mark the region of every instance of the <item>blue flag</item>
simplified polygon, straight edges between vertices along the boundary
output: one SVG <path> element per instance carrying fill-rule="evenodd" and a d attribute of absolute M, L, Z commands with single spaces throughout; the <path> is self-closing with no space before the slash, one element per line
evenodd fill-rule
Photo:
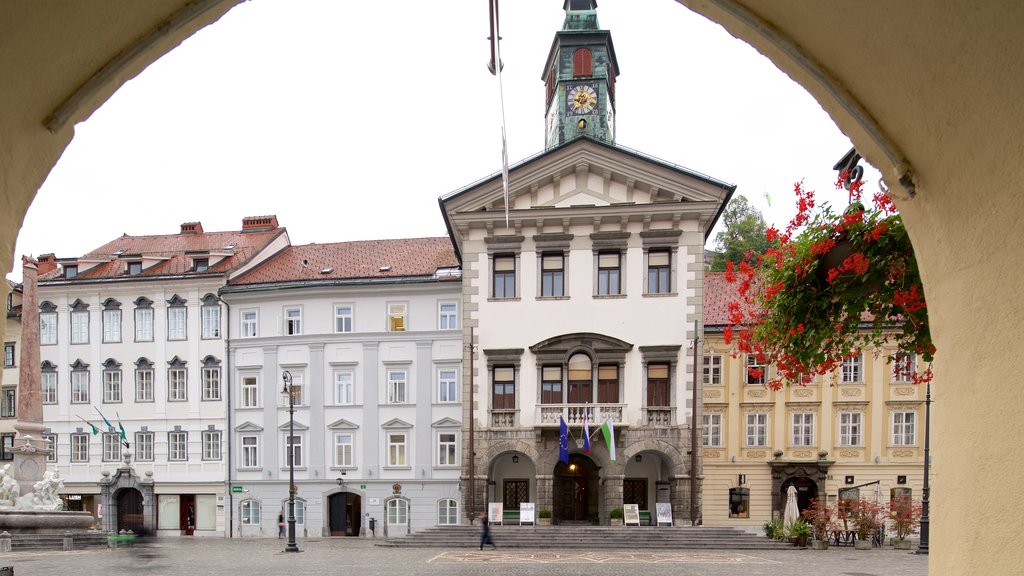
<path fill-rule="evenodd" d="M 588 412 L 586 409 L 584 412 L 584 453 L 589 454 L 591 449 L 590 444 L 590 433 L 588 419 Z"/>
<path fill-rule="evenodd" d="M 561 417 L 560 419 L 559 460 L 565 464 L 569 464 L 568 434 L 567 425 Z"/>

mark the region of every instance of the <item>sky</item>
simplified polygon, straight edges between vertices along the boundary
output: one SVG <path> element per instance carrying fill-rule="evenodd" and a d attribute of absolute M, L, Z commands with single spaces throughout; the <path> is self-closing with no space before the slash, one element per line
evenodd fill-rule
<path fill-rule="evenodd" d="M 327 0 L 248 0 L 190 38 L 121 87 L 98 111 L 75 127 L 75 137 L 41 187 L 19 233 L 15 256 L 54 253 L 60 258 L 80 256 L 122 235 L 175 234 L 184 222 L 200 221 L 206 231 L 240 230 L 242 217 L 274 213 L 294 244 L 447 235 L 437 198 L 501 170 L 502 100 L 510 163 L 544 150 L 544 86 L 540 75 L 555 33 L 563 24 L 562 0 L 507 0 L 500 4 L 502 83 L 485 68 L 489 57 L 487 1 L 480 0 L 358 2 Z M 795 212 L 792 185 L 800 180 L 840 207 L 847 197 L 834 189 L 832 166 L 852 145 L 809 94 L 755 50 L 710 21 L 671 0 L 599 0 L 597 12 L 602 29 L 610 29 L 620 70 L 616 85 L 616 143 L 733 184 L 770 223 L 783 227 Z M 20 281 L 20 268 L 7 277 Z"/>

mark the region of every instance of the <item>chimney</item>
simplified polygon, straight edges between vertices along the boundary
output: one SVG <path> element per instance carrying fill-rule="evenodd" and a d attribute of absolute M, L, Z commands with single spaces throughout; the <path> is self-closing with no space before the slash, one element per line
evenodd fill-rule
<path fill-rule="evenodd" d="M 242 223 L 242 232 L 259 232 L 273 230 L 279 226 L 276 215 L 268 215 L 266 216 L 252 216 L 243 218 Z"/>
<path fill-rule="evenodd" d="M 57 270 L 58 267 L 54 253 L 49 253 L 38 256 L 38 275 L 41 276 Z"/>
<path fill-rule="evenodd" d="M 198 235 L 203 234 L 203 230 L 202 226 L 200 222 L 189 222 L 181 224 L 181 234 Z"/>

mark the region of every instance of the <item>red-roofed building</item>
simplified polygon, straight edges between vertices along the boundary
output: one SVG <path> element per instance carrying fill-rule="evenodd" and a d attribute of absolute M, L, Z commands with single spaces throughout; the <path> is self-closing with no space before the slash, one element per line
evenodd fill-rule
<path fill-rule="evenodd" d="M 16 420 L 17 387 L 19 380 L 19 370 L 21 338 L 21 319 L 22 285 L 6 280 L 9 291 L 4 307 L 6 326 L 3 343 L 4 355 L 2 381 L 3 386 L 0 390 L 0 461 L 9 461 L 13 459 L 13 452 L 9 449 L 13 446 L 16 433 L 14 427 Z"/>
<path fill-rule="evenodd" d="M 229 282 L 220 294 L 229 307 L 231 369 L 235 393 L 229 424 L 235 451 L 229 480 L 245 485 L 249 491 L 236 504 L 235 535 L 273 537 L 278 527 L 252 520 L 288 509 L 288 454 L 294 457 L 298 532 L 311 536 L 360 536 L 368 530 L 367 515 L 375 519 L 377 535 L 398 536 L 439 524 L 458 523 L 461 434 L 461 274 L 451 241 L 445 237 L 364 241 L 291 246 Z M 295 395 L 295 428 L 290 436 L 287 397 L 281 396 L 285 372 Z"/>
<path fill-rule="evenodd" d="M 76 258 L 39 257 L 39 280 L 41 391 L 46 436 L 56 448 L 48 464 L 64 477 L 66 501 L 71 508 L 96 512 L 102 504 L 104 530 L 128 526 L 162 534 L 222 535 L 227 530 L 223 509 L 227 471 L 227 384 L 230 380 L 219 291 L 226 283 L 288 247 L 288 234 L 274 216 L 244 217 L 240 231 L 205 232 L 199 222 L 185 223 L 176 234 L 120 237 Z M 118 473 L 126 448 L 132 459 L 133 472 Z M 100 470 L 114 472 L 113 476 L 101 477 Z M 126 445 L 122 444 L 120 425 L 124 428 Z"/>

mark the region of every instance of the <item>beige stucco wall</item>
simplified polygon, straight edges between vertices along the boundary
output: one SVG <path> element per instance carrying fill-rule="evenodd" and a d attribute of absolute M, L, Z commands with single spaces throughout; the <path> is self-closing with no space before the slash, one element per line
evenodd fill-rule
<path fill-rule="evenodd" d="M 1024 510 L 1022 501 L 991 498 L 980 486 L 1010 486 L 1024 459 L 1014 445 L 1024 390 L 1015 381 L 1015 359 L 1024 354 L 1024 340 L 1012 337 L 1022 322 L 1024 266 L 1017 257 L 1021 243 L 1015 232 L 1023 202 L 1019 136 L 1024 119 L 1024 74 L 1019 65 L 1020 29 L 1024 28 L 1024 7 L 1012 0 L 954 4 L 938 1 L 857 3 L 810 0 L 739 2 L 732 0 L 681 0 L 757 48 L 814 95 L 869 162 L 881 169 L 895 187 L 898 160 L 905 156 L 916 180 L 916 197 L 901 196 L 898 201 L 919 256 L 939 351 L 939 367 L 950 386 L 936 391 L 934 443 L 936 480 L 933 493 L 931 574 L 1010 573 L 1020 569 L 1022 534 L 1011 524 L 994 520 L 1019 516 Z M 0 84 L 0 135 L 0 270 L 11 271 L 13 245 L 29 202 L 72 136 L 68 125 L 50 135 L 41 121 L 102 65 L 186 1 L 95 0 L 79 2 L 7 3 L 0 14 L 0 73 L 11 81 Z M 74 118 L 85 118 L 125 81 L 197 29 L 217 19 L 237 1 L 225 0 L 153 45 L 85 102 Z M 887 142 L 900 153 L 886 154 L 879 142 Z M 749 18 L 744 5 L 754 6 L 755 19 Z"/>

